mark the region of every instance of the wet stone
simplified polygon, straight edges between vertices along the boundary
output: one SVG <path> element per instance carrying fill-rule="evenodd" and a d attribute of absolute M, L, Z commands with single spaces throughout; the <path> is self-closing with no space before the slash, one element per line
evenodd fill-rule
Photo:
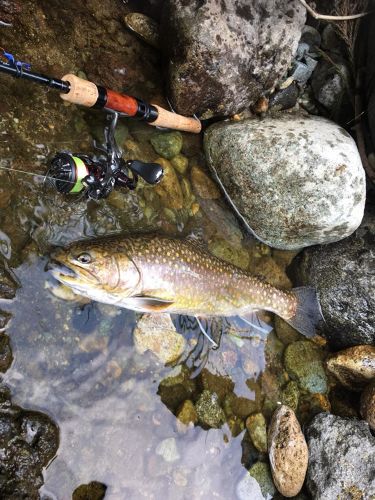
<path fill-rule="evenodd" d="M 303 335 L 301 334 L 285 321 L 277 315 L 275 317 L 275 329 L 277 337 L 282 341 L 284 345 L 288 345 L 294 342 L 299 340 L 303 340 Z"/>
<path fill-rule="evenodd" d="M 314 393 L 326 393 L 328 388 L 327 379 L 324 369 L 323 360 L 323 353 L 314 343 L 307 341 L 297 341 L 287 346 L 284 356 L 285 367 L 292 379 L 296 380 L 301 389 Z"/>
<path fill-rule="evenodd" d="M 349 391 L 341 386 L 337 386 L 330 390 L 329 398 L 331 405 L 331 412 L 335 415 L 342 417 L 360 418 L 359 409 L 359 393 L 355 392 Z"/>
<path fill-rule="evenodd" d="M 288 289 L 292 287 L 291 281 L 290 280 L 283 269 L 269 256 L 267 256 L 260 259 L 254 269 L 254 273 L 263 277 L 272 285 L 278 287 L 276 288 Z"/>
<path fill-rule="evenodd" d="M 256 448 L 261 452 L 267 452 L 267 436 L 266 421 L 262 413 L 258 413 L 249 416 L 246 420 L 246 427 L 249 433 L 253 443 Z"/>
<path fill-rule="evenodd" d="M 162 158 L 158 158 L 155 162 L 160 164 L 164 170 L 164 174 L 163 178 L 159 184 L 154 187 L 155 192 L 159 195 L 161 202 L 163 206 L 169 209 L 179 210 L 183 208 L 184 204 L 183 193 L 176 173 L 173 167 L 169 161 Z"/>
<path fill-rule="evenodd" d="M 180 457 L 177 446 L 175 438 L 171 437 L 164 440 L 159 443 L 155 450 L 156 454 L 161 456 L 165 461 L 169 463 L 177 461 Z"/>
<path fill-rule="evenodd" d="M 152 136 L 150 140 L 152 145 L 156 152 L 164 158 L 170 160 L 180 153 L 182 148 L 183 142 L 182 134 L 176 131 L 174 132 L 157 133 Z"/>
<path fill-rule="evenodd" d="M 264 498 L 271 498 L 275 495 L 276 489 L 272 477 L 269 465 L 264 462 L 256 462 L 249 470 L 249 474 L 257 481 L 259 485 Z"/>
<path fill-rule="evenodd" d="M 186 342 L 183 336 L 177 332 L 172 320 L 168 314 L 145 314 L 138 322 L 133 334 L 134 342 L 137 351 L 142 354 L 146 351 L 151 351 L 163 363 L 169 363 L 175 361 L 183 352 L 185 348 Z"/>
<path fill-rule="evenodd" d="M 296 411 L 298 406 L 299 395 L 299 391 L 298 384 L 294 381 L 290 381 L 283 390 L 281 394 L 281 400 L 282 404 L 287 406 L 289 407 L 294 411 Z"/>
<path fill-rule="evenodd" d="M 225 414 L 223 410 L 219 404 L 217 395 L 205 389 L 201 394 L 197 401 L 195 406 L 199 421 L 202 425 L 213 428 L 220 428 L 226 420 Z"/>
<path fill-rule="evenodd" d="M 299 91 L 297 85 L 294 82 L 285 89 L 281 89 L 272 95 L 269 101 L 269 107 L 275 110 L 284 110 L 289 109 L 295 106 L 299 95 Z"/>
<path fill-rule="evenodd" d="M 216 238 L 209 242 L 208 248 L 210 252 L 217 257 L 245 270 L 248 267 L 250 259 L 248 252 L 244 249 L 240 247 L 233 247 L 227 240 L 220 238 Z"/>
<path fill-rule="evenodd" d="M 327 360 L 327 369 L 336 377 L 340 384 L 349 389 L 355 391 L 359 391 L 365 387 L 371 380 L 375 378 L 375 346 L 367 345 L 363 345 L 349 348 L 334 354 Z"/>
<path fill-rule="evenodd" d="M 184 175 L 186 172 L 188 167 L 189 161 L 186 157 L 180 154 L 178 154 L 171 159 L 171 163 L 175 169 L 179 174 Z"/>
<path fill-rule="evenodd" d="M 195 192 L 200 198 L 207 199 L 218 199 L 222 196 L 218 187 L 214 182 L 202 169 L 195 165 L 191 169 L 190 175 L 193 188 Z"/>
<path fill-rule="evenodd" d="M 72 500 L 103 500 L 106 494 L 107 486 L 99 482 L 95 481 L 91 481 L 90 483 L 81 485 L 75 489 L 72 496 Z"/>
<path fill-rule="evenodd" d="M 292 409 L 282 404 L 275 412 L 270 423 L 268 434 L 268 444 L 269 456 L 274 483 L 281 494 L 287 497 L 291 497 L 297 495 L 300 491 L 303 485 L 308 465 L 308 451 L 306 442 L 299 423 Z"/>
<path fill-rule="evenodd" d="M 8 336 L 4 334 L 0 334 L 0 372 L 5 372 L 10 366 L 13 360 L 13 357 L 10 344 L 10 340 Z"/>
<path fill-rule="evenodd" d="M 343 418 L 325 413 L 321 413 L 315 417 L 307 429 L 306 435 L 309 449 L 309 464 L 307 476 L 307 486 L 312 498 L 319 500 L 334 498 L 343 498 L 370 499 L 375 496 L 374 467 L 375 441 L 366 422 L 355 419 Z"/>
<path fill-rule="evenodd" d="M 124 21 L 127 27 L 138 36 L 142 40 L 150 45 L 155 48 L 159 48 L 160 43 L 159 38 L 159 26 L 157 22 L 153 19 L 143 14 L 134 12 L 129 14 L 124 17 Z"/>
<path fill-rule="evenodd" d="M 3 299 L 11 299 L 15 297 L 17 288 L 18 288 L 17 284 L 16 284 L 10 275 L 4 268 L 0 262 L 0 298 Z"/>
<path fill-rule="evenodd" d="M 194 404 L 191 400 L 185 400 L 177 412 L 177 417 L 179 421 L 185 425 L 194 424 L 196 424 L 198 420 L 198 416 Z"/>
<path fill-rule="evenodd" d="M 361 414 L 363 418 L 367 421 L 371 428 L 375 431 L 375 380 L 367 386 L 364 390 L 361 396 L 360 407 Z"/>

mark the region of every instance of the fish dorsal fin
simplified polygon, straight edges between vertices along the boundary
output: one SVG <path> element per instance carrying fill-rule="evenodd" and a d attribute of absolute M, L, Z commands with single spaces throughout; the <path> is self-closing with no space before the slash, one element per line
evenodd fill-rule
<path fill-rule="evenodd" d="M 136 296 L 129 298 L 125 301 L 129 308 L 137 311 L 144 312 L 162 312 L 168 309 L 175 301 L 170 301 L 163 299 L 147 296 Z"/>

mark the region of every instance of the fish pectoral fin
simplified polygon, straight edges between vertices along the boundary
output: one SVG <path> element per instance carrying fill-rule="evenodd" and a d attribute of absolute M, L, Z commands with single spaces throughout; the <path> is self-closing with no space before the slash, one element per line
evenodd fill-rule
<path fill-rule="evenodd" d="M 170 301 L 153 297 L 145 296 L 138 296 L 136 297 L 132 297 L 127 299 L 127 303 L 135 310 L 147 312 L 162 312 L 168 309 L 175 301 Z"/>

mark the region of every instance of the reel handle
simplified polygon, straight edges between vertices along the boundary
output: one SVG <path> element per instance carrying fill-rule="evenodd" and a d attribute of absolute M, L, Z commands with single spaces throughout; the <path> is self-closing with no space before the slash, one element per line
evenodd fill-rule
<path fill-rule="evenodd" d="M 125 166 L 131 170 L 132 172 L 141 177 L 149 184 L 153 185 L 159 183 L 162 178 L 164 174 L 163 169 L 160 164 L 156 163 L 145 163 L 138 160 L 129 160 L 125 162 Z"/>

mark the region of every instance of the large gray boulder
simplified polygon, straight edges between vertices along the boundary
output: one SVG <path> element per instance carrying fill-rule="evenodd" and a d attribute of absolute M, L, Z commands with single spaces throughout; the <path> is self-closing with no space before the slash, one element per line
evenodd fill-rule
<path fill-rule="evenodd" d="M 271 90 L 286 71 L 297 48 L 305 18 L 305 9 L 298 0 L 166 0 L 162 17 L 161 32 L 162 52 L 168 75 L 169 95 L 176 110 L 181 113 L 189 115 L 196 113 L 206 118 L 216 115 L 227 115 L 232 114 L 255 102 L 264 93 Z"/>
<path fill-rule="evenodd" d="M 206 157 L 212 173 L 221 185 L 232 205 L 248 229 L 264 242 L 275 248 L 293 250 L 321 243 L 331 243 L 349 236 L 359 225 L 363 217 L 365 198 L 365 176 L 358 151 L 354 141 L 344 129 L 324 118 L 289 114 L 277 118 L 251 119 L 235 122 L 223 122 L 213 125 L 206 130 L 204 141 Z"/>
<path fill-rule="evenodd" d="M 309 463 L 307 475 L 307 486 L 314 500 L 345 499 L 351 499 L 356 498 L 364 500 L 369 500 L 375 497 L 375 438 L 371 435 L 368 424 L 363 421 L 340 417 L 325 413 L 321 413 L 316 416 L 308 427 L 306 435 L 309 449 Z"/>
<path fill-rule="evenodd" d="M 327 246 L 319 246 L 306 249 L 294 259 L 288 272 L 296 285 L 310 285 L 315 287 L 318 291 L 323 314 L 325 321 L 322 332 L 328 339 L 333 347 L 338 349 L 363 344 L 375 344 L 375 272 L 374 253 L 375 231 L 375 208 L 368 207 L 364 220 L 358 230 L 349 239 Z"/>

